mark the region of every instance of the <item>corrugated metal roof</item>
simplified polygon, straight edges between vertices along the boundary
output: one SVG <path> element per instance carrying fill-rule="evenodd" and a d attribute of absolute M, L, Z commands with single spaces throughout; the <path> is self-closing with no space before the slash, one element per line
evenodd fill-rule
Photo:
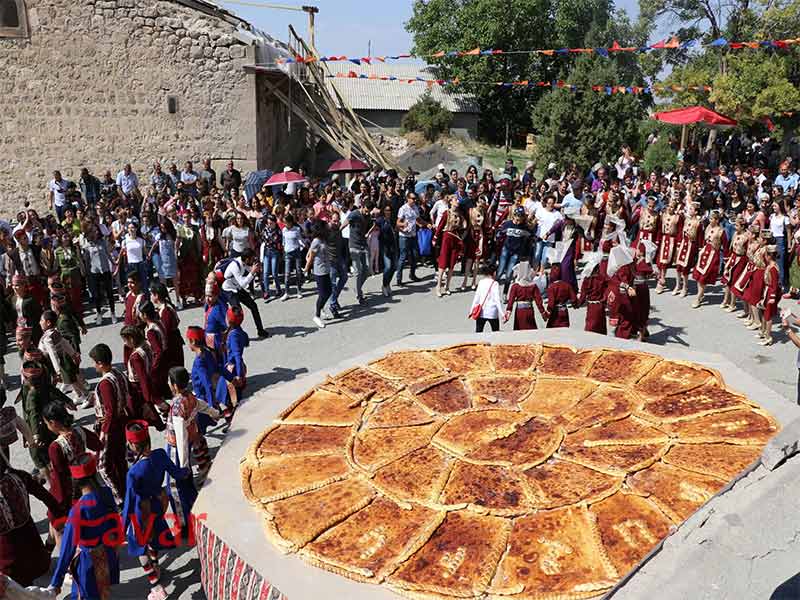
<path fill-rule="evenodd" d="M 477 101 L 473 95 L 448 93 L 439 85 L 429 87 L 424 82 L 404 83 L 396 81 L 387 81 L 352 78 L 334 78 L 327 79 L 328 85 L 336 88 L 354 110 L 383 110 L 406 111 L 429 89 L 434 99 L 440 102 L 449 110 L 456 113 L 480 113 Z M 323 63 L 331 75 L 353 71 L 357 74 L 384 76 L 394 75 L 400 78 L 409 79 L 420 77 L 427 79 L 436 78 L 427 65 L 388 63 L 379 63 L 371 65 L 357 65 L 350 62 Z"/>

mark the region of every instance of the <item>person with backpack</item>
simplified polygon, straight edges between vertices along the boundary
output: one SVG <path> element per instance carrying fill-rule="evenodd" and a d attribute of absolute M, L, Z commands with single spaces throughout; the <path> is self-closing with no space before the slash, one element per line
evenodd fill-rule
<path fill-rule="evenodd" d="M 247 248 L 237 256 L 231 259 L 224 270 L 224 279 L 221 287 L 225 302 L 232 307 L 239 307 L 243 304 L 250 310 L 257 329 L 258 337 L 263 338 L 269 338 L 269 333 L 264 329 L 258 307 L 248 290 L 252 282 L 258 275 L 261 267 L 255 263 L 255 256 L 252 250 Z"/>

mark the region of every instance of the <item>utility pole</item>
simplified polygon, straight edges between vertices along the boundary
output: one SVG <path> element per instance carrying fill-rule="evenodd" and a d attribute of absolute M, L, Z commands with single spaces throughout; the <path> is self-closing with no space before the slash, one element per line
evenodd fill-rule
<path fill-rule="evenodd" d="M 224 2 L 231 4 L 245 6 L 278 10 L 300 11 L 308 13 L 308 35 L 311 48 L 316 52 L 315 41 L 315 15 L 319 12 L 319 8 L 315 6 L 305 5 L 300 7 L 296 6 L 277 4 L 255 0 L 224 0 Z"/>
<path fill-rule="evenodd" d="M 309 45 L 316 55 L 317 53 L 315 43 L 315 15 L 319 12 L 319 8 L 314 6 L 302 6 L 302 10 L 308 14 L 308 29 Z"/>

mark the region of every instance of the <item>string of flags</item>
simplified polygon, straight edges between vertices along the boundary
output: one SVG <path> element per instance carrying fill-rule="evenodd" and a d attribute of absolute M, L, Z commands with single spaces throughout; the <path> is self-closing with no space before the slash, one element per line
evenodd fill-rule
<path fill-rule="evenodd" d="M 361 74 L 352 71 L 327 76 L 328 78 L 337 79 L 344 78 L 389 81 L 405 84 L 423 83 L 430 87 L 437 85 L 488 85 L 506 88 L 542 88 L 565 89 L 573 92 L 589 88 L 593 91 L 608 95 L 619 94 L 631 94 L 635 95 L 682 92 L 686 91 L 705 92 L 712 92 L 711 86 L 701 85 L 682 86 L 678 85 L 664 85 L 658 84 L 646 86 L 595 85 L 589 86 L 578 86 L 570 84 L 562 80 L 546 81 L 537 81 L 521 80 L 509 82 L 474 81 L 435 79 L 428 79 L 420 77 L 406 78 L 389 75 Z"/>
<path fill-rule="evenodd" d="M 655 50 L 688 49 L 696 47 L 727 48 L 732 50 L 749 49 L 786 49 L 791 46 L 800 44 L 800 38 L 790 39 L 740 42 L 730 41 L 722 37 L 704 44 L 695 39 L 680 42 L 676 36 L 650 45 L 627 47 L 623 47 L 615 40 L 610 47 L 518 50 L 486 49 L 480 47 L 465 51 L 440 51 L 430 54 L 417 55 L 410 53 L 382 56 L 350 57 L 344 55 L 314 56 L 305 56 L 297 55 L 292 58 L 278 59 L 276 64 L 324 62 L 351 62 L 357 65 L 408 59 L 425 59 L 449 57 L 513 55 L 526 54 L 539 54 L 547 56 L 565 56 L 581 54 L 595 54 L 607 58 L 616 53 L 643 53 Z"/>

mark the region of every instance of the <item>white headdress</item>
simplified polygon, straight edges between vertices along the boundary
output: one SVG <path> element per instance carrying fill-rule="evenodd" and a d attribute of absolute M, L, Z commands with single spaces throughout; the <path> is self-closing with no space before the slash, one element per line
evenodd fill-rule
<path fill-rule="evenodd" d="M 516 282 L 523 286 L 527 286 L 532 285 L 535 274 L 531 268 L 529 262 L 523 261 L 516 265 L 513 270 Z"/>
<path fill-rule="evenodd" d="M 600 263 L 603 257 L 602 252 L 592 252 L 584 254 L 584 258 L 586 258 L 586 263 L 584 266 L 582 273 L 582 278 L 584 279 L 590 276 L 594 270 Z"/>
<path fill-rule="evenodd" d="M 608 262 L 607 275 L 610 279 L 620 268 L 633 262 L 633 255 L 630 249 L 627 246 L 619 245 L 611 249 Z"/>

